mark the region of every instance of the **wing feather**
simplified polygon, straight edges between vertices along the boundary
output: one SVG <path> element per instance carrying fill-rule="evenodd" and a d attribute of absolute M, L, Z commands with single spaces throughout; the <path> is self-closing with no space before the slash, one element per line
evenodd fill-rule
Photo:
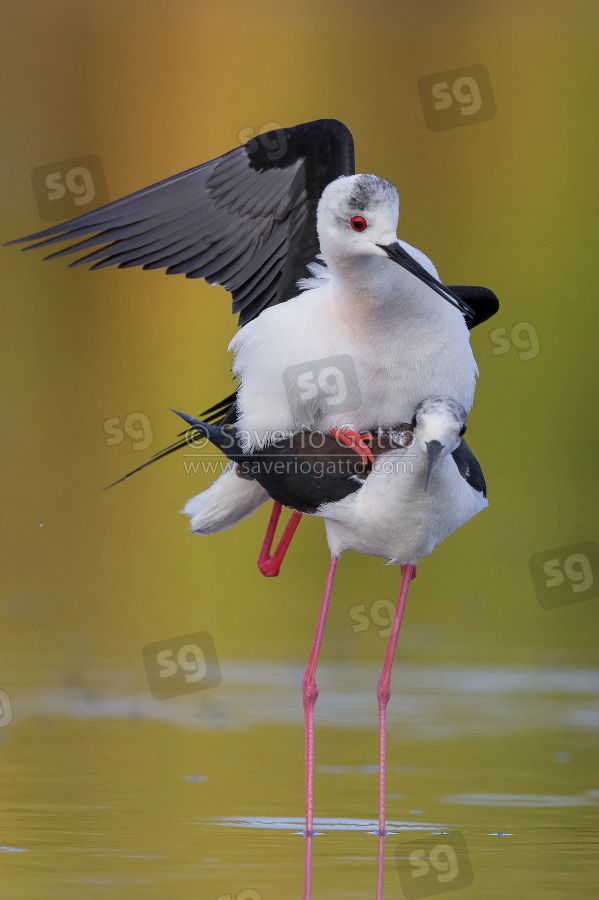
<path fill-rule="evenodd" d="M 183 274 L 191 278 L 205 278 L 210 284 L 221 284 L 232 292 L 234 312 L 239 313 L 239 325 L 245 324 L 271 304 L 282 302 L 297 293 L 296 282 L 309 274 L 308 267 L 319 251 L 316 229 L 316 208 L 324 187 L 338 176 L 354 174 L 353 140 L 347 127 L 335 120 L 321 120 L 266 133 L 221 156 L 71 220 L 19 239 L 29 249 L 52 247 L 67 241 L 73 242 L 52 252 L 47 258 L 53 259 L 88 250 L 71 263 L 99 269 L 108 266 L 162 268 L 169 274 Z"/>

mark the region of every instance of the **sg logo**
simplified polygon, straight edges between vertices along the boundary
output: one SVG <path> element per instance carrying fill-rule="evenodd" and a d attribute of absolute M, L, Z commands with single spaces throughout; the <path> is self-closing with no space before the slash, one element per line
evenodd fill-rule
<path fill-rule="evenodd" d="M 40 217 L 45 221 L 51 222 L 68 218 L 109 202 L 109 197 L 101 161 L 96 155 L 87 155 L 35 168 L 31 173 L 31 179 Z"/>
<path fill-rule="evenodd" d="M 553 608 L 578 602 L 583 600 L 599 598 L 599 588 L 595 576 L 599 571 L 599 544 L 591 541 L 534 554 L 529 561 L 529 565 L 534 588 L 539 605 L 543 608 Z"/>
<path fill-rule="evenodd" d="M 287 151 L 287 141 L 284 131 L 277 135 L 271 134 L 271 132 L 284 128 L 281 124 L 273 121 L 265 123 L 257 130 L 252 127 L 243 128 L 238 133 L 238 139 L 240 144 L 244 144 L 254 138 L 265 150 L 268 160 L 273 161 L 279 160 L 283 158 Z"/>
<path fill-rule="evenodd" d="M 106 446 L 113 446 L 124 442 L 126 434 L 131 440 L 132 449 L 136 451 L 146 450 L 153 444 L 153 431 L 149 417 L 144 412 L 133 412 L 124 417 L 122 429 L 120 417 L 115 417 L 105 420 L 103 424 L 103 429 L 106 436 Z"/>
<path fill-rule="evenodd" d="M 362 404 L 355 367 L 351 356 L 345 355 L 320 359 L 288 367 L 282 374 L 288 398 L 292 409 L 309 401 L 316 407 L 334 408 L 334 412 L 343 412 L 356 409 Z"/>
<path fill-rule="evenodd" d="M 493 356 L 507 354 L 514 346 L 518 351 L 519 360 L 529 360 L 535 358 L 540 350 L 540 343 L 537 330 L 531 322 L 522 321 L 515 324 L 511 329 L 508 337 L 508 331 L 506 327 L 500 327 L 493 329 L 490 333 L 490 337 L 493 344 Z"/>
<path fill-rule="evenodd" d="M 426 124 L 430 131 L 439 131 L 475 123 L 493 118 L 496 114 L 496 107 L 488 71 L 482 64 L 477 64 L 423 77 L 418 81 L 418 90 Z"/>
<path fill-rule="evenodd" d="M 213 640 L 209 632 L 199 632 L 149 644 L 143 648 L 142 655 L 151 693 L 157 699 L 164 699 L 217 686 L 222 680 Z"/>
<path fill-rule="evenodd" d="M 350 618 L 354 623 L 351 630 L 355 633 L 363 632 L 369 629 L 372 623 L 378 627 L 378 635 L 382 638 L 386 638 L 390 636 L 395 610 L 395 606 L 392 601 L 387 598 L 382 598 L 373 602 L 368 613 L 366 611 L 366 604 L 358 604 L 349 609 Z"/>
<path fill-rule="evenodd" d="M 473 873 L 465 839 L 460 832 L 445 834 L 442 840 L 434 837 L 397 845 L 395 855 L 402 888 L 407 899 L 420 898 L 468 887 L 473 883 Z"/>
<path fill-rule="evenodd" d="M 215 899 L 217 900 L 262 900 L 262 895 L 257 891 L 253 889 L 245 889 L 236 894 L 234 898 L 232 894 L 221 895 Z"/>
<path fill-rule="evenodd" d="M 0 728 L 10 725 L 13 719 L 13 712 L 10 698 L 7 692 L 3 690 L 0 690 Z"/>

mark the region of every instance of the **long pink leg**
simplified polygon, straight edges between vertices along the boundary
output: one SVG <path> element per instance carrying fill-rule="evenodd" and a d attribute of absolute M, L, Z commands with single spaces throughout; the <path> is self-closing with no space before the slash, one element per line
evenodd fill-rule
<path fill-rule="evenodd" d="M 415 565 L 408 564 L 402 567 L 402 577 L 400 590 L 382 674 L 378 684 L 377 693 L 379 709 L 379 728 L 380 744 L 379 767 L 379 835 L 385 835 L 385 780 L 386 758 L 386 709 L 390 694 L 390 675 L 410 583 L 415 574 Z"/>
<path fill-rule="evenodd" d="M 275 501 L 262 548 L 257 562 L 260 572 L 267 577 L 278 576 L 283 559 L 303 513 L 294 511 L 286 526 L 273 555 L 270 555 L 271 548 L 281 511 L 281 504 Z"/>
<path fill-rule="evenodd" d="M 319 693 L 315 680 L 315 675 L 332 589 L 338 558 L 332 554 L 330 561 L 324 593 L 314 639 L 310 656 L 302 684 L 305 725 L 305 778 L 306 800 L 306 835 L 313 835 L 313 791 L 314 769 L 314 706 Z"/>
<path fill-rule="evenodd" d="M 306 835 L 304 866 L 304 883 L 302 900 L 311 900 L 312 874 L 312 848 L 313 834 Z"/>
<path fill-rule="evenodd" d="M 384 861 L 384 848 L 385 834 L 379 834 L 379 841 L 377 865 L 377 879 L 376 900 L 383 900 Z"/>

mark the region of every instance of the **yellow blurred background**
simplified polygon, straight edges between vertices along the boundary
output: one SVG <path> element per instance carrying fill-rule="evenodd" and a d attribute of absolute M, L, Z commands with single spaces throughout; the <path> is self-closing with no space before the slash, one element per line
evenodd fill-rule
<path fill-rule="evenodd" d="M 102 162 L 111 200 L 236 147 L 239 134 L 275 121 L 287 126 L 319 117 L 339 117 L 355 135 L 357 170 L 376 173 L 396 183 L 401 199 L 399 235 L 431 256 L 445 282 L 483 284 L 499 294 L 500 313 L 471 334 L 481 374 L 468 437 L 488 479 L 490 508 L 443 544 L 423 564 L 409 604 L 401 654 L 500 660 L 542 659 L 594 651 L 596 606 L 592 601 L 545 611 L 537 605 L 527 566 L 532 553 L 596 538 L 594 241 L 596 172 L 594 99 L 597 74 L 591 52 L 599 17 L 593 3 L 375 3 L 309 3 L 109 2 L 6 4 L 3 10 L 3 240 L 42 228 L 29 177 L 35 167 L 93 152 Z M 228 294 L 203 282 L 138 270 L 69 270 L 64 261 L 42 262 L 40 253 L 20 254 L 15 247 L 2 249 L 3 291 L 4 444 L 3 629 L 10 650 L 43 652 L 50 641 L 74 666 L 90 652 L 117 656 L 126 667 L 140 666 L 139 649 L 150 640 L 204 628 L 212 633 L 222 656 L 304 658 L 311 638 L 328 556 L 321 521 L 304 520 L 279 579 L 263 580 L 254 565 L 268 514 L 263 510 L 234 530 L 211 538 L 187 538 L 187 520 L 177 511 L 212 478 L 185 474 L 181 456 L 172 456 L 104 494 L 102 488 L 170 442 L 179 427 L 167 406 L 197 413 L 231 391 L 227 344 L 235 329 Z M 416 86 L 421 77 L 477 63 L 488 68 L 498 113 L 490 120 L 433 133 L 426 128 Z M 378 642 L 352 640 L 346 609 L 359 598 L 395 597 L 399 573 L 374 559 L 349 555 L 340 567 L 330 624 L 328 653 L 378 654 Z M 103 422 L 141 412 L 131 426 L 154 438 L 148 450 L 127 436 L 111 447 Z M 526 323 L 522 340 L 538 339 L 538 355 L 522 360 L 517 345 L 503 351 L 490 332 Z"/>
<path fill-rule="evenodd" d="M 588 0 L 493 0 L 330 2 L 143 0 L 35 0 L 1 5 L 2 242 L 43 228 L 29 174 L 38 167 L 91 154 L 100 158 L 111 200 L 222 154 L 268 122 L 289 126 L 324 116 L 343 120 L 355 137 L 357 171 L 374 173 L 395 182 L 401 198 L 399 236 L 429 255 L 446 283 L 484 284 L 498 294 L 501 311 L 471 334 L 480 377 L 467 437 L 487 477 L 490 507 L 442 544 L 420 567 L 408 601 L 397 657 L 402 663 L 588 667 L 597 661 L 597 597 L 547 610 L 539 606 L 528 567 L 532 554 L 597 540 L 597 478 L 596 127 L 598 6 Z M 235 529 L 209 538 L 188 537 L 188 520 L 178 511 L 213 479 L 186 474 L 181 455 L 172 455 L 106 492 L 102 489 L 172 441 L 180 428 L 169 406 L 195 415 L 232 391 L 228 343 L 236 328 L 226 291 L 199 281 L 133 269 L 89 271 L 6 246 L 2 250 L 3 493 L 0 686 L 15 698 L 27 686 L 100 684 L 99 670 L 120 672 L 121 685 L 148 692 L 140 651 L 147 643 L 199 631 L 211 632 L 219 659 L 306 663 L 325 579 L 328 554 L 322 521 L 304 518 L 278 579 L 261 578 L 255 564 L 269 515 L 266 507 Z M 351 607 L 397 596 L 400 569 L 351 553 L 340 563 L 321 659 L 382 664 L 384 645 L 373 627 L 363 634 L 352 632 Z M 479 64 L 488 70 L 497 112 L 487 119 L 436 132 L 427 128 L 417 88 L 420 78 Z M 105 423 L 129 417 L 143 435 L 110 444 Z M 292 739 L 301 782 L 301 733 Z"/>

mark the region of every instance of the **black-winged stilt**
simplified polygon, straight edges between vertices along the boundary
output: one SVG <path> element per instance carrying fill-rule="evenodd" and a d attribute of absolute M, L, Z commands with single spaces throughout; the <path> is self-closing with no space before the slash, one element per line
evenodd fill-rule
<path fill-rule="evenodd" d="M 400 200 L 393 184 L 370 174 L 339 177 L 325 188 L 317 208 L 317 225 L 324 266 L 311 265 L 312 278 L 299 281 L 304 293 L 270 309 L 243 327 L 230 344 L 235 351 L 234 372 L 241 382 L 237 395 L 238 425 L 242 448 L 249 452 L 269 442 L 274 434 L 311 430 L 329 432 L 348 442 L 366 460 L 372 455 L 361 434 L 407 419 L 423 397 L 450 394 L 469 412 L 473 401 L 477 369 L 464 316 L 471 317 L 470 307 L 441 284 L 434 266 L 423 253 L 396 239 Z M 205 494 L 191 500 L 184 510 L 191 518 L 192 531 L 205 530 L 206 504 L 218 498 L 225 509 L 236 506 L 228 498 L 242 490 L 228 473 Z M 317 367 L 335 367 L 343 382 L 342 403 L 320 391 L 298 389 L 301 380 L 311 388 Z M 276 574 L 289 538 L 288 531 L 272 559 L 258 561 L 264 574 Z M 253 496 L 257 505 L 265 499 L 258 485 Z M 290 373 L 298 384 L 290 383 Z"/>
<path fill-rule="evenodd" d="M 194 432 L 204 435 L 237 465 L 231 477 L 252 478 L 278 503 L 292 508 L 295 515 L 306 513 L 321 517 L 325 523 L 331 559 L 312 649 L 303 681 L 306 753 L 306 831 L 309 836 L 313 830 L 314 708 L 318 693 L 315 676 L 337 563 L 342 553 L 352 550 L 382 557 L 403 567 L 401 586 L 382 675 L 377 690 L 379 709 L 379 835 L 385 835 L 385 753 L 386 709 L 390 694 L 390 673 L 410 583 L 418 558 L 430 554 L 435 546 L 487 506 L 485 481 L 480 466 L 463 439 L 468 414 L 462 404 L 447 396 L 428 397 L 417 405 L 409 423 L 376 433 L 370 445 L 376 461 L 367 467 L 351 449 L 342 446 L 323 433 L 304 432 L 281 438 L 260 450 L 244 452 L 242 434 L 236 426 L 216 427 L 178 412 Z"/>
<path fill-rule="evenodd" d="M 324 266 L 311 265 L 312 278 L 299 281 L 304 292 L 283 305 L 271 308 L 242 328 L 230 344 L 236 352 L 234 372 L 242 381 L 237 393 L 238 425 L 245 451 L 257 448 L 277 432 L 293 433 L 300 429 L 315 429 L 349 436 L 349 441 L 366 459 L 370 451 L 359 435 L 377 427 L 388 427 L 408 416 L 422 397 L 451 392 L 468 412 L 472 404 L 477 368 L 471 351 L 465 318 L 469 307 L 441 284 L 433 264 L 419 251 L 396 239 L 399 199 L 392 184 L 374 176 L 343 176 L 327 186 L 318 205 L 317 225 Z M 210 489 L 189 501 L 183 511 L 190 516 L 192 530 L 203 535 L 230 526 L 266 500 L 262 486 L 240 486 L 228 471 Z M 319 364 L 341 360 L 351 367 L 351 377 L 346 377 L 342 404 L 338 409 L 330 397 L 310 391 L 290 390 L 288 373 L 309 374 Z M 276 574 L 291 535 L 287 531 L 273 558 L 260 557 L 259 564 L 264 574 Z M 291 534 L 298 523 L 294 518 L 290 524 Z M 271 527 L 280 513 L 275 507 Z"/>
<path fill-rule="evenodd" d="M 433 264 L 421 253 L 396 239 L 400 200 L 393 184 L 370 174 L 339 178 L 327 186 L 318 205 L 318 233 L 325 266 L 313 266 L 313 277 L 300 282 L 305 289 L 299 296 L 268 310 L 241 329 L 230 343 L 235 352 L 233 371 L 240 379 L 237 422 L 245 451 L 266 443 L 275 432 L 293 433 L 300 430 L 330 431 L 350 427 L 357 443 L 360 432 L 406 420 L 422 397 L 450 393 L 469 411 L 473 401 L 477 369 L 463 315 L 470 316 L 470 308 L 441 284 Z M 345 387 L 341 398 L 289 384 L 288 374 L 311 374 L 316 364 L 334 363 L 342 357 L 350 371 L 340 371 Z"/>
<path fill-rule="evenodd" d="M 18 240 L 40 248 L 75 238 L 77 242 L 46 257 L 51 258 L 94 248 L 70 265 L 91 264 L 93 268 L 143 266 L 223 285 L 233 295 L 233 313 L 239 313 L 239 325 L 250 323 L 263 312 L 298 295 L 297 281 L 312 276 L 320 249 L 316 210 L 327 185 L 329 198 L 320 208 L 320 236 L 329 270 L 318 269 L 307 294 L 332 295 L 334 287 L 351 281 L 345 319 L 357 316 L 358 333 L 371 343 L 372 357 L 364 356 L 364 345 L 354 358 L 367 393 L 351 424 L 398 421 L 395 402 L 380 405 L 383 393 L 392 398 L 399 377 L 404 407 L 431 392 L 448 390 L 447 378 L 462 382 L 453 392 L 469 408 L 474 365 L 457 308 L 467 316 L 469 329 L 497 311 L 497 297 L 487 289 L 469 286 L 442 286 L 430 261 L 418 251 L 395 239 L 398 197 L 390 183 L 369 175 L 330 184 L 340 177 L 354 175 L 353 139 L 349 130 L 337 120 L 319 120 L 262 134 L 220 157 L 68 221 Z M 268 499 L 258 482 L 243 484 L 226 471 L 211 488 L 189 501 L 185 508 L 195 532 L 203 535 L 231 527 Z M 366 331 L 361 330 L 366 310 L 352 284 L 367 284 L 370 269 L 372 285 L 400 290 L 405 313 L 398 344 L 397 329 L 401 317 L 395 317 L 389 334 L 380 315 L 370 320 Z M 423 381 L 424 364 L 405 381 L 397 357 L 392 360 L 387 379 L 387 360 L 380 360 L 378 400 L 368 416 L 374 364 L 379 352 L 381 336 L 388 350 L 422 352 L 435 346 L 440 353 Z M 281 416 L 280 404 L 275 416 L 261 417 L 261 399 L 280 392 L 280 385 L 264 385 L 258 390 L 249 368 L 241 400 L 242 417 L 270 424 Z M 209 421 L 232 421 L 236 418 L 235 393 L 207 411 Z M 448 321 L 458 340 L 452 356 L 439 338 Z M 238 366 L 247 361 L 246 334 L 240 332 Z M 278 319 L 251 333 L 271 338 Z M 377 288 L 360 294 L 367 304 L 377 305 Z M 280 560 L 263 562 L 265 574 L 276 574 Z M 156 455 L 152 461 L 185 445 L 184 438 Z M 428 330 L 424 334 L 420 303 L 428 312 Z M 294 410 L 291 427 L 302 417 L 306 407 Z M 342 352 L 334 338 L 326 348 L 337 355 Z M 434 373 L 446 364 L 445 377 L 435 380 Z M 311 415 L 312 427 L 321 427 L 322 417 Z M 450 303 L 432 305 L 441 295 Z M 422 389 L 411 391 L 407 384 L 422 384 Z M 383 265 L 390 257 L 401 266 Z M 358 450 L 368 452 L 356 435 Z M 281 327 L 294 323 L 290 314 Z"/>

